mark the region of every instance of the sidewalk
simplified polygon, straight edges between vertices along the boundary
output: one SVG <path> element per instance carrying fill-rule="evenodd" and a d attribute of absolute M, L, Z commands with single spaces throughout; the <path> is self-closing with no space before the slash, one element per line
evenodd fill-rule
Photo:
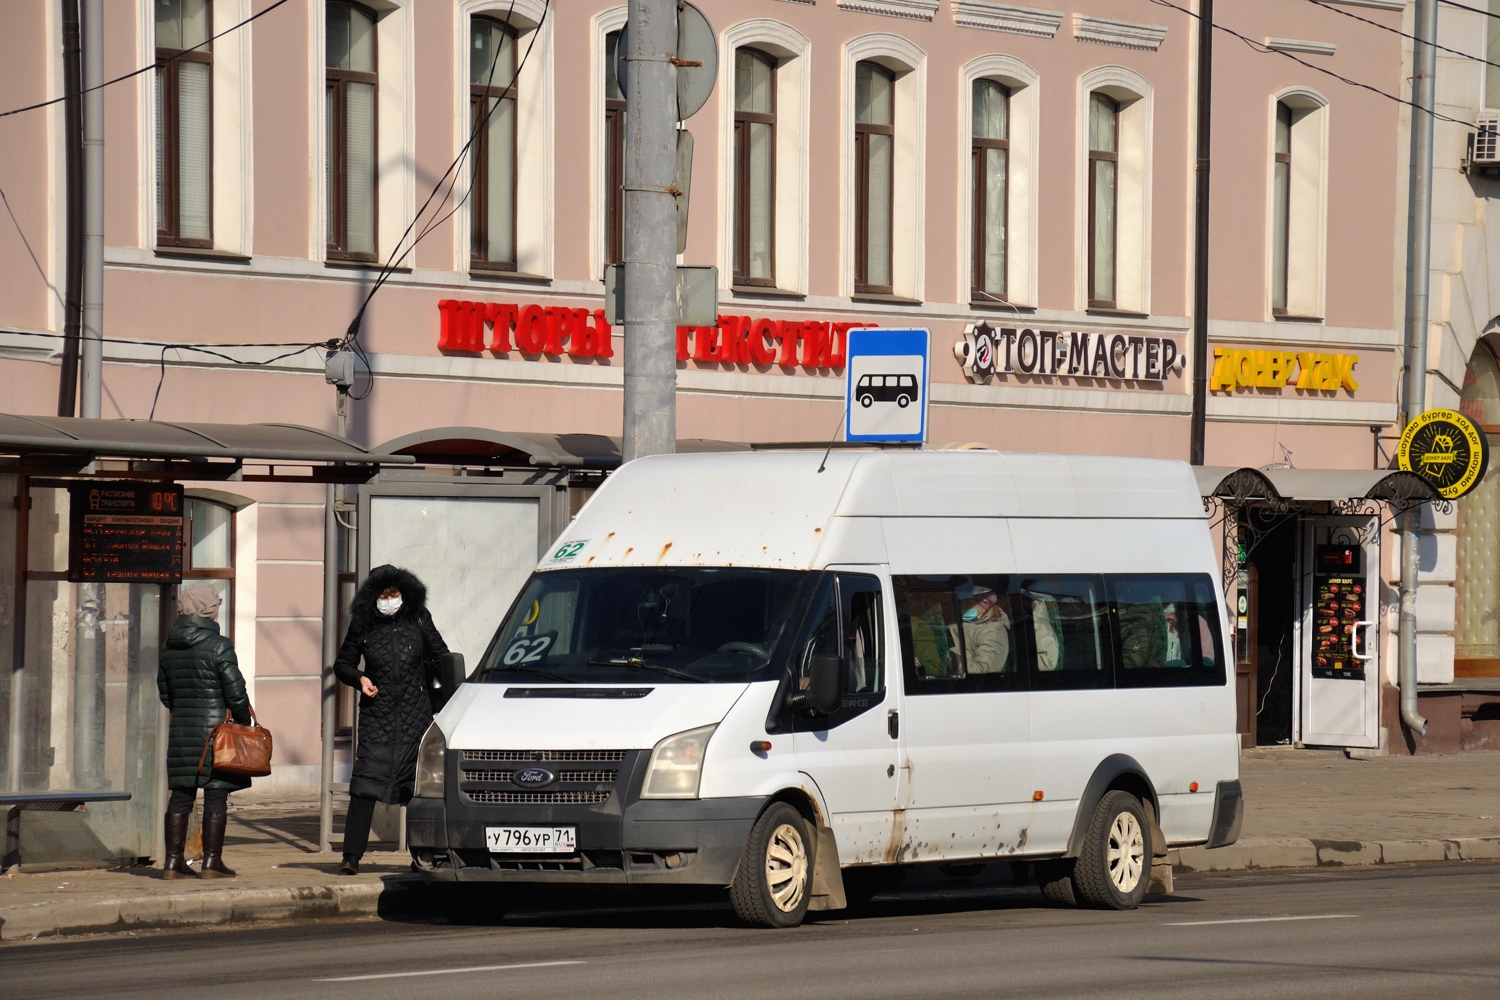
<path fill-rule="evenodd" d="M 1424 861 L 1500 860 L 1500 753 L 1479 752 L 1449 757 L 1393 757 L 1359 761 L 1334 752 L 1263 750 L 1248 752 L 1241 765 L 1247 808 L 1239 843 L 1216 851 L 1194 848 L 1171 852 L 1178 873 L 1273 868 L 1387 864 Z M 419 910 L 427 898 L 422 882 L 410 874 L 406 856 L 378 850 L 366 855 L 360 876 L 335 875 L 339 855 L 316 853 L 317 807 L 313 800 L 237 804 L 233 797 L 224 859 L 240 873 L 234 880 L 162 880 L 153 868 L 30 873 L 0 879 L 0 940 L 156 927 L 213 925 L 241 921 L 375 916 Z"/>

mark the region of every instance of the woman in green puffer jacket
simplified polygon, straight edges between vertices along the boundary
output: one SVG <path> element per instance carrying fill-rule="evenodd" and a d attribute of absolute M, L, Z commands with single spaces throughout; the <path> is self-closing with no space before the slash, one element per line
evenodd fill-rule
<path fill-rule="evenodd" d="M 221 600 L 211 586 L 199 583 L 185 588 L 178 597 L 178 617 L 169 632 L 159 661 L 158 686 L 161 700 L 171 714 L 167 751 L 168 782 L 171 794 L 164 823 L 166 852 L 162 877 L 169 879 L 195 874 L 183 858 L 189 817 L 198 788 L 204 789 L 202 878 L 234 877 L 235 872 L 223 864 L 222 853 L 227 817 L 227 795 L 232 791 L 249 787 L 249 778 L 212 771 L 211 751 L 204 757 L 205 746 L 214 727 L 225 720 L 227 710 L 242 726 L 251 724 L 250 704 L 231 641 L 221 634 L 215 621 Z"/>

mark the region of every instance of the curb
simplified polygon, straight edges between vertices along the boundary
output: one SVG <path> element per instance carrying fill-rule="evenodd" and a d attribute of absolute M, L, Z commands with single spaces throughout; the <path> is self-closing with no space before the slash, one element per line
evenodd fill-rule
<path fill-rule="evenodd" d="M 420 904 L 425 884 L 416 879 L 397 877 L 387 882 L 258 889 L 233 889 L 88 901 L 39 903 L 14 907 L 0 907 L 0 942 L 75 934 L 126 931 L 151 928 L 210 926 L 240 922 L 374 916 L 404 912 Z"/>
<path fill-rule="evenodd" d="M 137 897 L 0 907 L 0 942 L 77 934 L 118 932 L 152 928 L 201 927 L 247 922 L 382 916 L 416 912 L 432 904 L 431 887 L 419 877 L 395 876 L 382 882 L 257 889 L 230 889 Z M 1500 861 L 1500 838 L 1462 838 L 1442 840 L 1398 840 L 1370 842 L 1290 838 L 1247 838 L 1224 848 L 1185 847 L 1167 853 L 1175 874 L 1281 869 L 1339 868 L 1426 862 Z"/>
<path fill-rule="evenodd" d="M 1183 848 L 1169 852 L 1168 859 L 1177 874 L 1236 871 L 1240 870 L 1370 866 L 1420 862 L 1500 860 L 1500 838 L 1471 838 L 1379 841 L 1373 842 L 1291 838 L 1245 838 L 1230 846 L 1213 849 L 1199 847 Z"/>

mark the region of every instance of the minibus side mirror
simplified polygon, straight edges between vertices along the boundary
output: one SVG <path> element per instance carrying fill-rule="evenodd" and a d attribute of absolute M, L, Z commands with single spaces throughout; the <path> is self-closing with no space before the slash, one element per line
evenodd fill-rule
<path fill-rule="evenodd" d="M 448 701 L 467 678 L 467 673 L 464 656 L 460 653 L 450 652 L 438 657 L 436 674 L 437 688 L 435 692 L 437 704 L 439 710 Z"/>
<path fill-rule="evenodd" d="M 837 655 L 819 654 L 812 657 L 807 688 L 794 694 L 792 700 L 792 708 L 810 708 L 822 715 L 831 715 L 840 707 L 842 699 L 841 695 L 842 667 L 841 659 Z"/>

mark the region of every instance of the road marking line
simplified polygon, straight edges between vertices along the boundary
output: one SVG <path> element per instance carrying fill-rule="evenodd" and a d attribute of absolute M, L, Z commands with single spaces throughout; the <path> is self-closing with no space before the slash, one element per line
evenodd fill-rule
<path fill-rule="evenodd" d="M 1328 914 L 1326 915 L 1309 915 L 1229 919 L 1166 923 L 1162 926 L 1179 926 L 1177 927 L 1220 925 L 1319 920 L 1344 919 L 1355 919 L 1359 915 L 1349 914 Z"/>
<path fill-rule="evenodd" d="M 347 982 L 481 972 L 577 965 L 587 963 L 581 960 L 561 960 L 544 962 L 507 964 L 378 974 L 370 974 L 313 979 L 312 982 Z"/>

